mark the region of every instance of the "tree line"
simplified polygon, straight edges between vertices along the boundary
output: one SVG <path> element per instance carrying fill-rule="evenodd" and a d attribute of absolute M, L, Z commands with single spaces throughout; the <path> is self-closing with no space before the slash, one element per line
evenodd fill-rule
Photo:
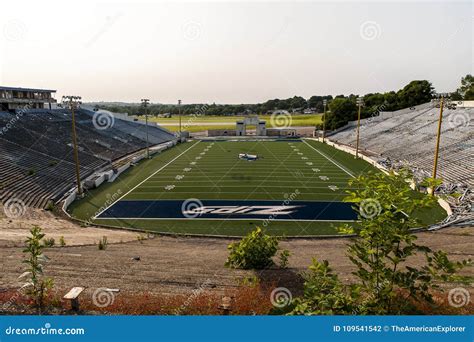
<path fill-rule="evenodd" d="M 330 95 L 316 95 L 306 99 L 300 96 L 296 96 L 285 99 L 272 99 L 262 103 L 252 104 L 184 104 L 180 106 L 176 104 L 150 104 L 147 110 L 147 114 L 155 116 L 168 113 L 174 116 L 180 112 L 184 115 L 191 115 L 195 114 L 221 116 L 227 116 L 253 114 L 266 114 L 276 110 L 286 110 L 290 112 L 302 112 L 306 109 L 310 109 L 316 113 L 322 113 L 324 109 L 323 101 L 327 100 L 329 110 L 326 120 L 327 129 L 335 129 L 344 125 L 348 122 L 357 119 L 358 108 L 356 102 L 359 95 L 352 94 L 348 95 L 338 95 L 334 97 Z M 393 111 L 418 105 L 430 101 L 435 94 L 433 85 L 428 80 L 414 80 L 398 91 L 393 91 L 382 93 L 370 93 L 363 96 L 364 106 L 361 112 L 361 118 L 365 118 L 378 115 L 380 111 Z M 469 74 L 462 78 L 460 87 L 450 95 L 452 100 L 474 100 L 474 77 Z M 126 112 L 130 115 L 144 115 L 144 108 L 139 104 L 99 104 L 97 107 L 115 112 Z"/>

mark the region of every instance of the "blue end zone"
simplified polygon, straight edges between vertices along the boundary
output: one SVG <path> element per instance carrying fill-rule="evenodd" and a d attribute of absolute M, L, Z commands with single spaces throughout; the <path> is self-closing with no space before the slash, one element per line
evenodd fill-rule
<path fill-rule="evenodd" d="M 97 216 L 98 219 L 213 219 L 234 220 L 251 219 L 268 220 L 327 221 L 357 221 L 357 213 L 352 207 L 352 203 L 340 202 L 285 201 L 231 200 L 204 200 L 190 199 L 185 201 L 181 200 L 121 200 Z"/>

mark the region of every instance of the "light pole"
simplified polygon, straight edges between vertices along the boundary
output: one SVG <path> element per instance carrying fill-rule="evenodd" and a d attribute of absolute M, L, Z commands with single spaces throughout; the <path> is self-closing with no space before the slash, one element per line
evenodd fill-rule
<path fill-rule="evenodd" d="M 434 181 L 435 180 L 437 176 L 437 171 L 439 152 L 440 141 L 442 124 L 443 114 L 444 105 L 445 101 L 445 97 L 449 97 L 449 94 L 440 94 L 438 95 L 439 99 L 440 109 L 438 123 L 437 132 L 437 136 L 435 148 L 434 161 L 432 177 Z M 432 189 L 430 194 L 434 195 L 434 189 Z"/>
<path fill-rule="evenodd" d="M 356 102 L 358 106 L 358 114 L 357 127 L 356 146 L 356 153 L 355 158 L 358 158 L 359 148 L 359 135 L 360 125 L 361 109 L 364 104 L 363 102 L 363 98 L 358 97 L 356 101 Z"/>
<path fill-rule="evenodd" d="M 149 152 L 149 145 L 148 126 L 148 120 L 147 107 L 149 103 L 149 99 L 141 99 L 142 105 L 144 108 L 145 117 L 146 127 L 146 145 L 147 159 L 150 157 Z"/>
<path fill-rule="evenodd" d="M 178 108 L 179 124 L 179 141 L 181 142 L 182 133 L 181 118 L 181 105 L 182 101 L 180 100 L 178 100 Z"/>
<path fill-rule="evenodd" d="M 74 155 L 77 190 L 79 196 L 82 196 L 82 190 L 80 176 L 80 167 L 78 155 L 77 137 L 76 133 L 75 116 L 75 110 L 81 103 L 81 96 L 62 96 L 62 102 L 65 107 L 69 107 L 71 111 L 72 117 L 72 138 Z"/>
<path fill-rule="evenodd" d="M 323 132 L 322 141 L 324 144 L 325 140 L 325 129 L 326 115 L 327 101 L 325 98 L 323 101 L 324 110 L 323 115 Z"/>

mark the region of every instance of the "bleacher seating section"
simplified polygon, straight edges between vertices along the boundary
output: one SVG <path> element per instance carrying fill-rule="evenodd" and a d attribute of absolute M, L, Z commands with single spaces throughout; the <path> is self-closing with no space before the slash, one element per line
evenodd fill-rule
<path fill-rule="evenodd" d="M 376 118 L 363 122 L 360 129 L 360 148 L 366 150 L 383 158 L 387 157 L 394 161 L 401 161 L 410 166 L 424 170 L 428 175 L 432 172 L 439 114 L 439 109 L 432 105 L 410 111 L 404 110 L 393 113 L 382 120 Z M 474 108 L 459 108 L 457 109 L 445 109 L 443 116 L 438 167 L 438 174 L 444 181 L 456 184 L 460 183 L 474 187 Z M 355 146 L 356 135 L 354 125 L 327 137 L 332 141 L 351 146 Z"/>
<path fill-rule="evenodd" d="M 10 198 L 20 199 L 28 206 L 44 208 L 51 202 L 60 199 L 65 192 L 75 184 L 74 160 L 71 133 L 71 112 L 64 110 L 42 110 L 37 109 L 24 112 L 12 113 L 0 112 L 0 200 L 3 204 Z M 76 111 L 76 127 L 78 143 L 81 176 L 82 180 L 97 170 L 110 165 L 116 160 L 146 147 L 146 127 L 142 124 L 137 122 L 114 119 L 113 125 L 104 129 L 97 129 L 93 123 L 94 112 L 80 109 Z M 175 136 L 170 132 L 157 126 L 149 125 L 148 130 L 150 146 L 173 140 Z"/>

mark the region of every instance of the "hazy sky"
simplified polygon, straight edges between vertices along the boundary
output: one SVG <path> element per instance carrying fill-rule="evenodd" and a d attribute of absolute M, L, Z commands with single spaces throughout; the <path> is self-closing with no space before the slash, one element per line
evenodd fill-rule
<path fill-rule="evenodd" d="M 81 95 L 85 101 L 137 101 L 146 96 L 154 102 L 173 103 L 180 98 L 185 102 L 249 103 L 299 95 L 306 97 L 318 94 L 361 94 L 378 91 L 397 90 L 413 79 L 429 79 L 439 92 L 456 89 L 462 76 L 473 71 L 473 7 L 471 1 L 459 2 L 225 2 L 79 1 L 14 1 L 2 2 L 0 14 L 0 85 L 51 88 L 58 90 L 57 98 L 64 94 Z"/>

